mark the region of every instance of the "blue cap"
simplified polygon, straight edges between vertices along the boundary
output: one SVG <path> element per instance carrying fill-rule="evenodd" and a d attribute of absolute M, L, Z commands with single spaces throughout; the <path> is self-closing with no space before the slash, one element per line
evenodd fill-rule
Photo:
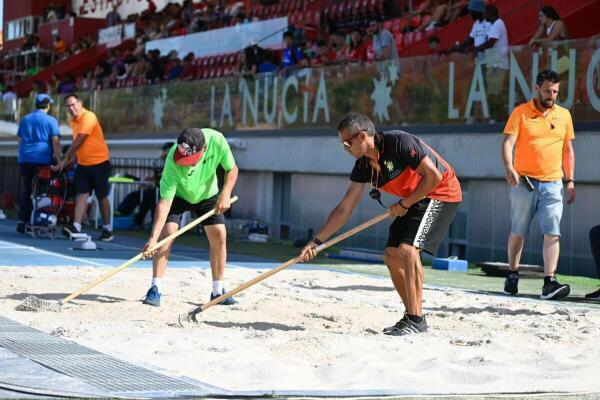
<path fill-rule="evenodd" d="M 471 11 L 485 12 L 485 7 L 484 0 L 469 0 L 468 10 Z"/>
<path fill-rule="evenodd" d="M 41 93 L 36 96 L 35 101 L 36 105 L 40 105 L 45 103 L 50 104 L 54 103 L 53 102 L 52 98 L 47 94 L 45 93 Z"/>

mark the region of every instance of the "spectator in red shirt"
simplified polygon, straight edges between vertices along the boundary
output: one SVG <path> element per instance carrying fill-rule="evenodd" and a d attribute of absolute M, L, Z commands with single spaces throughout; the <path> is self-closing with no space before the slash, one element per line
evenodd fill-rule
<path fill-rule="evenodd" d="M 336 57 L 335 52 L 330 49 L 325 41 L 321 39 L 317 43 L 317 53 L 315 57 L 311 61 L 311 66 L 319 66 L 331 64 L 335 61 Z"/>
<path fill-rule="evenodd" d="M 157 8 L 156 4 L 151 0 L 147 0 L 148 4 L 148 8 L 147 11 L 152 14 L 156 12 Z"/>
<path fill-rule="evenodd" d="M 361 62 L 367 61 L 367 45 L 364 40 L 362 33 L 357 29 L 352 31 L 350 38 L 351 38 L 349 46 L 347 47 L 347 51 L 346 56 L 348 61 L 352 61 Z"/>
<path fill-rule="evenodd" d="M 181 80 L 192 80 L 195 78 L 196 68 L 194 64 L 195 56 L 194 58 L 194 53 L 190 52 L 184 57 L 183 62 L 183 70 L 180 77 Z"/>

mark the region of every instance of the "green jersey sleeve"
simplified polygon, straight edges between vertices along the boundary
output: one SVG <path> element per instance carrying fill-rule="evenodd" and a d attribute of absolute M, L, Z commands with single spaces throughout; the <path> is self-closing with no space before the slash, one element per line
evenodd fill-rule
<path fill-rule="evenodd" d="M 174 198 L 176 193 L 178 181 L 179 181 L 179 175 L 176 170 L 176 165 L 173 160 L 173 152 L 176 146 L 174 146 L 169 153 L 166 159 L 165 164 L 160 182 L 160 195 L 161 199 L 170 200 Z"/>

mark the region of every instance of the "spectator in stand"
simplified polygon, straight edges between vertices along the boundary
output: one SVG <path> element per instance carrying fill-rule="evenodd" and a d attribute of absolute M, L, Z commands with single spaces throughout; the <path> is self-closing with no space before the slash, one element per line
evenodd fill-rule
<path fill-rule="evenodd" d="M 66 45 L 65 43 L 59 35 L 58 35 L 54 38 L 53 45 L 53 49 L 56 54 L 60 56 L 61 56 L 65 53 L 66 49 Z"/>
<path fill-rule="evenodd" d="M 65 94 L 72 93 L 77 91 L 77 88 L 76 83 L 74 77 L 70 74 L 66 74 L 60 82 L 58 86 L 58 93 L 61 94 Z"/>
<path fill-rule="evenodd" d="M 29 94 L 35 98 L 38 94 L 46 93 L 47 91 L 46 84 L 37 78 L 33 83 L 32 92 Z"/>
<path fill-rule="evenodd" d="M 430 50 L 434 53 L 438 53 L 440 45 L 440 41 L 439 37 L 435 36 L 431 36 L 428 40 L 428 46 Z"/>
<path fill-rule="evenodd" d="M 245 61 L 245 65 L 242 66 L 240 72 L 245 71 L 244 73 L 252 75 L 260 71 L 260 65 L 266 61 L 266 57 L 265 50 L 259 46 L 255 39 L 250 41 L 250 45 L 244 49 Z"/>
<path fill-rule="evenodd" d="M 187 31 L 183 22 L 181 21 L 177 21 L 173 24 L 172 28 L 170 32 L 170 36 L 183 36 L 187 34 Z"/>
<path fill-rule="evenodd" d="M 539 15 L 540 25 L 537 31 L 531 39 L 528 45 L 535 46 L 542 45 L 550 42 L 568 40 L 568 34 L 566 26 L 554 8 L 550 6 L 545 6 L 540 11 Z"/>
<path fill-rule="evenodd" d="M 21 50 L 25 51 L 33 49 L 36 47 L 36 40 L 34 35 L 32 34 L 26 36 L 26 40 L 25 41 L 21 47 Z"/>
<path fill-rule="evenodd" d="M 347 48 L 346 59 L 353 62 L 363 62 L 367 60 L 367 45 L 364 41 L 362 33 L 357 29 L 352 31 L 350 38 L 350 43 Z"/>
<path fill-rule="evenodd" d="M 341 62 L 346 61 L 346 57 L 348 50 L 347 44 L 345 40 L 346 38 L 344 33 L 340 31 L 333 33 L 331 37 L 331 49 L 335 54 L 334 62 Z"/>
<path fill-rule="evenodd" d="M 152 1 L 154 0 L 147 0 L 148 6 L 147 10 L 144 12 L 150 13 L 148 14 L 153 14 L 156 12 L 157 8 L 156 4 Z"/>
<path fill-rule="evenodd" d="M 61 80 L 60 76 L 56 73 L 52 74 L 52 79 L 49 84 L 49 93 L 53 95 L 55 95 L 59 94 L 59 87 Z"/>
<path fill-rule="evenodd" d="M 30 62 L 28 67 L 25 73 L 28 76 L 34 76 L 38 74 L 41 70 L 35 63 L 33 60 L 32 62 Z"/>
<path fill-rule="evenodd" d="M 467 52 L 472 51 L 476 52 L 476 56 L 477 60 L 483 63 L 485 60 L 484 54 L 480 46 L 484 44 L 487 40 L 488 32 L 491 26 L 489 22 L 485 20 L 484 15 L 485 8 L 483 0 L 470 0 L 468 8 L 469 7 L 470 14 L 474 22 L 470 32 L 463 42 L 449 49 L 439 52 L 442 54 L 446 54 L 452 52 Z"/>
<path fill-rule="evenodd" d="M 107 87 L 108 79 L 111 73 L 111 67 L 107 60 L 101 59 L 97 62 L 97 66 L 94 72 L 94 77 L 96 84 L 96 89 L 102 89 Z M 69 92 L 73 93 L 74 91 Z"/>
<path fill-rule="evenodd" d="M 369 21 L 368 31 L 372 36 L 373 49 L 375 61 L 390 60 L 397 61 L 398 57 L 396 44 L 392 34 L 387 30 L 383 29 L 380 21 L 376 20 Z"/>
<path fill-rule="evenodd" d="M 47 9 L 45 16 L 45 20 L 48 22 L 54 22 L 58 20 L 58 16 L 54 3 L 50 3 L 50 4 Z"/>
<path fill-rule="evenodd" d="M 80 81 L 80 85 L 79 86 L 81 91 L 84 91 L 93 90 L 95 85 L 94 84 L 93 70 L 89 70 L 84 73 L 84 74 Z"/>
<path fill-rule="evenodd" d="M 6 88 L 2 96 L 2 100 L 4 104 L 4 120 L 7 121 L 12 122 L 16 121 L 16 117 L 17 105 L 16 107 L 17 95 L 13 90 L 13 86 L 9 84 Z"/>
<path fill-rule="evenodd" d="M 114 26 L 120 24 L 122 20 L 120 15 L 118 11 L 117 12 L 118 4 L 114 3 L 113 6 L 112 10 L 108 12 L 106 16 L 107 26 L 109 27 Z"/>
<path fill-rule="evenodd" d="M 449 2 L 445 0 L 428 0 L 425 5 L 422 14 L 427 15 L 432 15 L 428 23 L 424 18 L 422 24 L 415 30 L 420 31 L 429 31 L 434 29 L 443 25 L 449 8 Z"/>
<path fill-rule="evenodd" d="M 286 31 L 284 34 L 284 41 L 285 47 L 282 51 L 281 66 L 284 69 L 300 66 L 306 66 L 307 64 L 306 60 L 304 59 L 304 55 L 300 47 L 296 46 L 294 43 L 294 37 L 292 31 Z"/>
<path fill-rule="evenodd" d="M 498 8 L 494 5 L 489 5 L 485 7 L 485 15 L 486 19 L 491 25 L 488 31 L 486 42 L 475 48 L 475 52 L 485 51 L 486 75 L 486 88 L 489 101 L 491 122 L 498 121 L 505 118 L 504 108 L 502 94 L 505 80 L 509 70 L 508 47 L 508 39 L 506 27 L 503 21 L 498 17 Z"/>
<path fill-rule="evenodd" d="M 237 70 L 236 71 L 236 75 L 240 78 L 252 80 L 254 79 L 253 76 L 257 71 L 257 64 L 252 65 L 248 63 L 246 52 L 242 51 L 239 55 Z"/>
<path fill-rule="evenodd" d="M 179 79 L 184 80 L 191 80 L 195 79 L 196 69 L 194 62 L 195 60 L 194 53 L 190 52 L 184 57 L 183 62 L 183 69 Z"/>
<path fill-rule="evenodd" d="M 335 52 L 333 52 L 325 41 L 321 39 L 317 43 L 317 53 L 315 57 L 311 61 L 311 66 L 319 66 L 328 65 L 334 63 L 336 56 Z"/>
<path fill-rule="evenodd" d="M 51 165 L 55 159 L 58 163 L 62 157 L 62 153 L 60 145 L 60 132 L 57 120 L 48 114 L 52 100 L 47 94 L 38 94 L 35 98 L 35 106 L 36 110 L 24 117 L 20 122 L 17 134 L 18 138 L 18 160 L 21 179 L 21 190 L 19 202 L 19 221 L 16 232 L 25 233 L 26 224 L 30 222 L 31 214 L 33 206 L 31 201 L 32 183 L 39 167 Z"/>
<path fill-rule="evenodd" d="M 191 0 L 185 0 L 183 4 L 183 7 L 181 11 L 181 19 L 189 21 L 191 21 L 194 16 L 195 10 L 193 3 Z"/>
<path fill-rule="evenodd" d="M 171 61 L 167 75 L 167 80 L 176 80 L 180 78 L 182 74 L 183 70 L 183 67 L 181 61 L 177 58 L 176 58 Z"/>
<path fill-rule="evenodd" d="M 151 50 L 148 54 L 149 69 L 146 74 L 146 78 L 151 82 L 154 82 L 162 80 L 164 76 L 164 71 L 162 62 L 160 58 L 160 50 Z"/>

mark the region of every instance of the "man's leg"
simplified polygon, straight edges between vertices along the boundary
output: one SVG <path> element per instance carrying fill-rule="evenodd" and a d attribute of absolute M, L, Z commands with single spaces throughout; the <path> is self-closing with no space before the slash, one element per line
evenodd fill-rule
<path fill-rule="evenodd" d="M 555 274 L 558 262 L 560 250 L 560 236 L 552 235 L 544 235 L 543 248 L 544 270 L 545 276 L 549 276 L 553 277 Z"/>
<path fill-rule="evenodd" d="M 422 317 L 422 293 L 424 276 L 419 251 L 415 246 L 403 243 L 398 247 L 400 259 L 404 261 L 404 278 L 406 294 L 406 311 L 409 316 Z"/>
<path fill-rule="evenodd" d="M 203 226 L 208 238 L 210 246 L 210 263 L 213 281 L 221 281 L 224 279 L 227 254 L 226 245 L 226 232 L 225 225 L 221 224 L 211 225 Z"/>
<path fill-rule="evenodd" d="M 83 216 L 87 208 L 87 200 L 89 196 L 89 193 L 82 193 L 77 195 L 76 196 L 75 200 L 74 219 L 73 223 L 78 224 L 79 228 L 83 219 Z"/>
<path fill-rule="evenodd" d="M 104 226 L 108 225 L 110 224 L 111 206 L 108 196 L 106 196 L 98 200 L 101 214 Z"/>
<path fill-rule="evenodd" d="M 394 247 L 386 247 L 383 256 L 383 260 L 389 270 L 391 279 L 397 292 L 399 295 L 406 309 L 407 309 L 407 300 L 408 296 L 406 291 L 405 282 L 405 276 L 399 249 Z"/>
<path fill-rule="evenodd" d="M 19 221 L 25 224 L 29 223 L 33 206 L 31 198 L 32 190 L 32 184 L 36 171 L 36 167 L 26 163 L 21 163 L 19 167 L 21 175 L 21 188 L 19 202 Z"/>
<path fill-rule="evenodd" d="M 211 300 L 225 293 L 223 282 L 225 275 L 225 268 L 227 255 L 226 244 L 226 232 L 225 225 L 221 223 L 213 225 L 205 225 L 204 229 L 207 235 L 210 245 L 210 262 L 213 281 L 213 286 L 211 296 Z M 232 297 L 229 297 L 218 304 L 225 305 L 231 305 L 238 302 Z"/>
<path fill-rule="evenodd" d="M 153 278 L 157 278 L 162 279 L 165 273 L 168 261 L 173 242 L 174 241 L 170 241 L 158 249 L 157 253 L 153 256 Z M 163 239 L 176 232 L 179 228 L 178 224 L 173 222 L 168 222 L 164 226 L 160 236 L 159 241 Z"/>
<path fill-rule="evenodd" d="M 518 271 L 524 245 L 525 237 L 511 233 L 508 240 L 508 255 L 509 267 L 510 271 Z"/>
<path fill-rule="evenodd" d="M 544 237 L 543 248 L 544 270 L 544 283 L 540 298 L 548 300 L 557 300 L 568 295 L 570 291 L 569 285 L 561 284 L 556 280 L 555 275 L 558 263 L 560 251 L 560 223 L 562 218 L 563 204 L 562 191 L 563 185 L 561 181 L 542 183 L 540 189 L 540 199 L 538 211 L 538 216 L 541 230 Z"/>
<path fill-rule="evenodd" d="M 150 288 L 147 292 L 143 302 L 145 304 L 157 307 L 160 307 L 161 291 L 161 280 L 165 273 L 173 241 L 173 239 L 159 248 L 153 258 L 153 276 Z M 178 224 L 174 222 L 167 222 L 160 233 L 159 241 L 174 233 L 178 230 Z"/>

